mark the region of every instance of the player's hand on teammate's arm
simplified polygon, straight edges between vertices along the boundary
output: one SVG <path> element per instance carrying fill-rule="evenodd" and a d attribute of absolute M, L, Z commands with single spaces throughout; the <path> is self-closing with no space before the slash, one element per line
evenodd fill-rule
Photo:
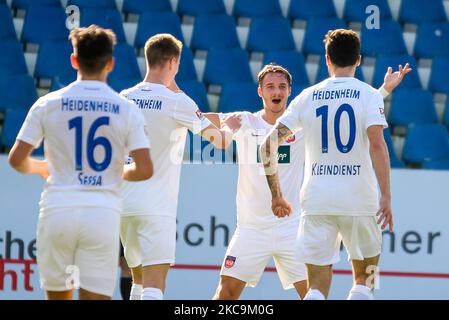
<path fill-rule="evenodd" d="M 130 154 L 134 161 L 131 163 L 125 165 L 122 176 L 124 180 L 131 181 L 140 181 L 149 179 L 153 174 L 153 165 L 150 154 L 150 150 L 147 148 L 144 148 L 131 151 Z"/>
<path fill-rule="evenodd" d="M 272 210 L 275 216 L 276 216 L 280 218 L 288 216 L 292 213 L 292 208 L 290 204 L 284 197 L 281 196 L 279 197 L 272 198 Z"/>
<path fill-rule="evenodd" d="M 377 215 L 377 223 L 380 224 L 382 229 L 384 229 L 388 224 L 389 228 L 389 233 L 393 232 L 393 217 L 391 205 L 391 197 L 389 196 L 381 196 L 380 203 L 380 208 L 376 215 Z"/>
<path fill-rule="evenodd" d="M 234 133 L 238 131 L 241 127 L 241 120 L 242 122 L 241 115 L 239 114 L 232 114 L 228 116 L 222 121 L 222 123 L 223 127 L 228 128 Z"/>
<path fill-rule="evenodd" d="M 387 71 L 384 78 L 384 83 L 382 87 L 389 93 L 391 93 L 401 82 L 405 75 L 411 72 L 412 68 L 411 69 L 408 62 L 403 68 L 402 65 L 399 65 L 399 70 L 394 72 L 393 71 L 392 67 L 388 67 Z"/>

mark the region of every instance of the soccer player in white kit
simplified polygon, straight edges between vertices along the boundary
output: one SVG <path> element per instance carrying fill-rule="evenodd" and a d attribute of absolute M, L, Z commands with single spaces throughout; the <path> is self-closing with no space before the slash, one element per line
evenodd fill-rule
<path fill-rule="evenodd" d="M 79 287 L 79 299 L 110 299 L 114 291 L 119 250 L 120 202 L 119 185 L 123 178 L 130 181 L 138 181 L 150 178 L 153 170 L 149 152 L 149 142 L 144 130 L 144 120 L 137 107 L 119 95 L 106 85 L 106 79 L 114 64 L 113 56 L 114 32 L 93 26 L 71 30 L 70 37 L 74 50 L 71 59 L 72 66 L 78 70 L 77 81 L 60 90 L 48 94 L 37 100 L 30 110 L 9 156 L 10 165 L 18 171 L 27 174 L 38 174 L 47 180 L 41 196 L 37 238 L 37 260 L 41 283 L 48 299 L 73 299 L 73 288 Z M 45 161 L 30 158 L 31 151 L 45 139 Z M 135 160 L 134 164 L 125 166 L 125 157 L 129 152 Z"/>
<path fill-rule="evenodd" d="M 360 41 L 357 34 L 351 30 L 337 29 L 328 33 L 325 40 L 326 60 L 331 77 L 305 90 L 292 101 L 287 111 L 280 119 L 261 147 L 261 152 L 269 186 L 272 194 L 272 210 L 277 217 L 289 216 L 293 210 L 281 191 L 277 170 L 278 163 L 274 148 L 292 134 L 302 130 L 305 141 L 305 174 L 300 196 L 302 216 L 298 233 L 297 252 L 299 261 L 306 263 L 308 272 L 309 290 L 305 299 L 326 299 L 330 288 L 333 264 L 339 261 L 339 251 L 342 240 L 353 267 L 354 284 L 347 299 L 373 299 L 371 273 L 377 267 L 381 249 L 381 230 L 389 224 L 391 233 L 393 225 L 389 176 L 390 170 L 388 151 L 383 136 L 383 129 L 387 126 L 382 95 L 372 87 L 354 78 L 355 69 L 360 63 Z M 405 72 L 400 65 L 400 74 Z M 380 188 L 380 203 L 378 192 Z"/>
<path fill-rule="evenodd" d="M 217 125 L 228 126 L 235 131 L 233 138 L 236 142 L 239 162 L 239 174 L 237 190 L 237 227 L 226 252 L 220 275 L 220 281 L 214 299 L 238 299 L 246 286 L 256 286 L 270 258 L 274 258 L 277 271 L 284 289 L 294 288 L 302 299 L 307 291 L 307 286 L 305 265 L 295 258 L 295 245 L 299 220 L 299 193 L 303 177 L 304 153 L 304 139 L 301 131 L 291 136 L 278 149 L 279 169 L 279 177 L 285 191 L 285 198 L 294 205 L 292 215 L 285 219 L 279 219 L 273 215 L 270 207 L 271 193 L 265 181 L 265 174 L 258 156 L 258 147 L 276 122 L 285 112 L 288 98 L 291 92 L 292 75 L 284 68 L 275 64 L 267 64 L 258 74 L 258 93 L 263 102 L 263 109 L 255 113 L 237 112 L 226 114 L 206 113 L 206 117 Z M 404 74 L 411 71 L 407 65 L 402 73 L 394 72 L 389 67 L 381 90 L 386 97 L 400 83 Z M 240 118 L 240 122 L 234 123 L 236 117 Z"/>
<path fill-rule="evenodd" d="M 159 34 L 150 38 L 145 45 L 145 55 L 147 66 L 147 73 L 143 82 L 120 93 L 137 104 L 144 116 L 149 136 L 152 142 L 152 157 L 154 162 L 155 174 L 151 180 L 134 184 L 123 183 L 122 192 L 124 206 L 121 221 L 121 238 L 124 248 L 126 260 L 132 271 L 133 281 L 130 300 L 162 300 L 165 287 L 166 277 L 170 266 L 175 260 L 176 230 L 176 217 L 180 177 L 187 130 L 200 134 L 213 143 L 216 148 L 225 148 L 232 142 L 231 133 L 219 130 L 206 119 L 192 99 L 178 89 L 174 80 L 179 68 L 182 43 L 170 34 Z"/>

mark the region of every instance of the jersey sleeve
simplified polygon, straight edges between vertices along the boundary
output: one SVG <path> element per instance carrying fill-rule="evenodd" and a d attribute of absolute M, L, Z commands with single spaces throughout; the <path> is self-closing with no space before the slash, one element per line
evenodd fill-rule
<path fill-rule="evenodd" d="M 303 103 L 304 99 L 304 91 L 291 102 L 288 107 L 284 114 L 277 120 L 277 123 L 281 123 L 288 127 L 293 134 L 301 130 L 303 126 L 300 117 L 300 108 Z"/>
<path fill-rule="evenodd" d="M 43 119 L 45 109 L 46 102 L 42 99 L 38 99 L 35 103 L 30 109 L 24 122 L 17 136 L 17 139 L 25 142 L 34 146 L 35 148 L 39 146 L 44 136 Z"/>
<path fill-rule="evenodd" d="M 367 105 L 366 121 L 365 125 L 365 129 L 373 125 L 382 125 L 385 129 L 388 125 L 385 116 L 383 96 L 378 92 L 380 91 L 374 90 L 372 95 Z"/>
<path fill-rule="evenodd" d="M 139 149 L 150 148 L 150 142 L 149 138 L 146 133 L 145 126 L 145 122 L 144 118 L 142 114 L 135 104 L 130 103 L 130 113 L 128 122 L 129 126 L 127 138 L 127 143 L 126 147 L 129 152 Z"/>
<path fill-rule="evenodd" d="M 175 107 L 173 111 L 173 117 L 176 122 L 180 125 L 187 128 L 195 134 L 197 134 L 212 124 L 202 113 L 199 109 L 195 102 L 183 93 L 178 93 L 180 96 Z"/>

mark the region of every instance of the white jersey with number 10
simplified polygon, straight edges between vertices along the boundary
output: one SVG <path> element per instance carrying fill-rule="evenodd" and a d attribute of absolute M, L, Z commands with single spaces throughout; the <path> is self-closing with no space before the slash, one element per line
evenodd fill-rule
<path fill-rule="evenodd" d="M 373 169 L 369 151 L 369 142 L 367 134 L 367 128 L 373 125 L 387 126 L 384 113 L 384 105 L 382 96 L 378 91 L 367 84 L 351 77 L 341 77 L 337 78 L 329 78 L 312 87 L 306 89 L 292 101 L 287 112 L 278 120 L 294 133 L 303 128 L 305 143 L 305 166 L 304 179 L 300 196 L 302 214 L 370 216 L 376 213 L 379 205 L 378 196 L 378 183 Z"/>

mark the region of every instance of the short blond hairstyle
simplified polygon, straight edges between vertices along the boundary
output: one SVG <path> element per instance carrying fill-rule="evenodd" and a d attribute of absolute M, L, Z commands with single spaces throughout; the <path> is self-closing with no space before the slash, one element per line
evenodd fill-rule
<path fill-rule="evenodd" d="M 262 68 L 258 74 L 258 83 L 260 87 L 262 87 L 262 83 L 265 76 L 270 73 L 279 73 L 283 74 L 288 82 L 289 86 L 291 86 L 292 82 L 292 77 L 288 70 L 281 66 L 273 63 L 269 63 Z"/>
<path fill-rule="evenodd" d="M 149 38 L 145 44 L 144 50 L 147 63 L 149 67 L 162 66 L 169 60 L 173 58 L 179 59 L 181 54 L 183 43 L 171 34 L 158 34 Z"/>

